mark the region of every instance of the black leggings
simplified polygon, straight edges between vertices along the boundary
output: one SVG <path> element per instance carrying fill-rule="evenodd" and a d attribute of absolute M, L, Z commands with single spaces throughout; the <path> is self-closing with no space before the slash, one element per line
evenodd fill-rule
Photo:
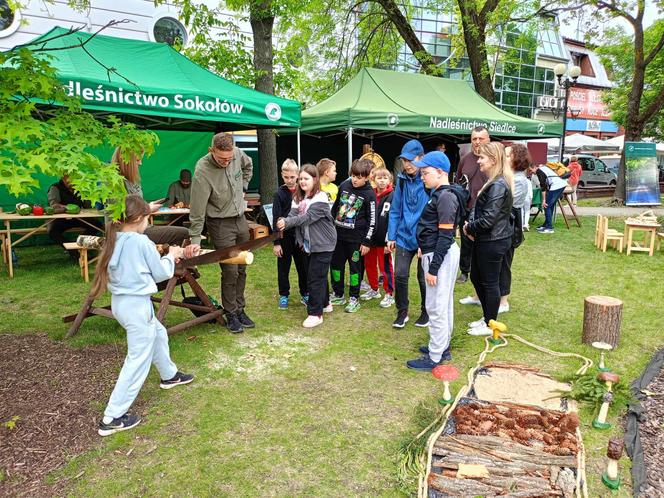
<path fill-rule="evenodd" d="M 497 318 L 501 295 L 500 277 L 504 258 L 512 246 L 512 237 L 492 241 L 474 241 L 471 266 L 471 280 L 482 306 L 484 319 L 486 323 Z"/>

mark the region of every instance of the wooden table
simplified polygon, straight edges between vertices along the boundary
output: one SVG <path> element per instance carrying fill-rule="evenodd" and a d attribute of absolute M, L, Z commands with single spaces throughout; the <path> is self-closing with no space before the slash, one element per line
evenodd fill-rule
<path fill-rule="evenodd" d="M 163 208 L 151 214 L 149 222 L 153 226 L 155 217 L 172 215 L 175 217 L 166 223 L 166 227 L 172 225 L 179 220 L 185 216 L 189 217 L 190 209 L 188 208 Z"/>
<path fill-rule="evenodd" d="M 657 231 L 662 226 L 659 224 L 641 224 L 625 222 L 625 234 L 627 250 L 626 254 L 628 255 L 632 252 L 648 252 L 649 256 L 653 256 Z M 635 232 L 644 232 L 643 240 L 633 241 L 633 236 Z"/>
<path fill-rule="evenodd" d="M 87 220 L 92 219 L 104 218 L 103 212 L 93 209 L 82 209 L 80 213 L 76 214 L 66 214 L 42 215 L 38 216 L 30 215 L 24 216 L 0 212 L 0 219 L 3 223 L 4 227 L 0 232 L 0 244 L 2 247 L 3 260 L 7 265 L 10 278 L 13 278 L 12 248 L 20 243 L 36 234 L 47 232 L 47 226 L 56 219 L 77 219 L 99 231 L 103 234 L 103 230 Z M 34 220 L 42 223 L 34 227 L 12 229 L 12 223 L 30 221 Z M 16 240 L 12 242 L 12 235 L 23 235 Z"/>

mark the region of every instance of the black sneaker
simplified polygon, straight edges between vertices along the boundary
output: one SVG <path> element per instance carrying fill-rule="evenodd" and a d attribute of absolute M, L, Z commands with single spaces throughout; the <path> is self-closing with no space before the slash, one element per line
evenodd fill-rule
<path fill-rule="evenodd" d="M 393 323 L 393 327 L 396 328 L 404 328 L 405 324 L 409 321 L 408 312 L 407 310 L 399 310 L 396 318 L 394 322 Z"/>
<path fill-rule="evenodd" d="M 194 376 L 190 374 L 186 374 L 178 371 L 172 379 L 166 380 L 160 380 L 160 387 L 163 389 L 170 389 L 178 385 L 182 385 L 187 384 L 193 381 Z"/>
<path fill-rule="evenodd" d="M 245 312 L 246 311 L 242 310 L 237 315 L 239 321 L 244 328 L 255 328 L 256 324 L 251 320 Z"/>
<path fill-rule="evenodd" d="M 460 273 L 462 274 L 456 279 L 456 283 L 461 284 L 462 284 L 468 281 L 468 274 L 464 273 Z"/>
<path fill-rule="evenodd" d="M 242 324 L 239 319 L 237 314 L 233 313 L 227 313 L 225 317 L 226 321 L 226 326 L 232 334 L 240 333 L 244 331 Z"/>
<path fill-rule="evenodd" d="M 429 317 L 426 311 L 422 311 L 420 316 L 415 323 L 415 326 L 420 327 L 428 327 L 429 323 Z"/>
<path fill-rule="evenodd" d="M 98 427 L 98 434 L 101 436 L 107 436 L 122 431 L 128 430 L 138 425 L 141 420 L 139 416 L 127 413 L 122 416 L 114 419 L 108 424 L 103 423 L 103 418 Z"/>
<path fill-rule="evenodd" d="M 451 352 L 449 346 L 442 354 L 442 355 L 441 359 L 439 363 L 440 363 L 453 360 L 452 359 L 452 357 Z M 429 350 L 428 346 L 421 346 L 418 351 L 422 353 L 422 354 L 427 355 L 429 354 Z"/>

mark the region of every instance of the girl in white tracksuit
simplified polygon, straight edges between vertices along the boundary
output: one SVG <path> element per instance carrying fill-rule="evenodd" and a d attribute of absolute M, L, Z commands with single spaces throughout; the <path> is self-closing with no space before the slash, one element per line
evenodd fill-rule
<path fill-rule="evenodd" d="M 91 294 L 96 298 L 108 288 L 112 296 L 111 307 L 113 315 L 127 332 L 127 356 L 97 432 L 105 436 L 134 427 L 140 423 L 140 417 L 127 412 L 137 396 L 149 372 L 152 362 L 157 368 L 161 379 L 160 388 L 169 389 L 177 385 L 190 383 L 194 376 L 180 373 L 170 357 L 167 331 L 156 318 L 150 296 L 157 291 L 157 283 L 168 279 L 174 275 L 175 259 L 183 256 L 183 248 L 172 246 L 166 256 L 160 257 L 155 245 L 143 233 L 148 224 L 150 206 L 138 195 L 128 195 L 126 199 L 126 209 L 123 220 L 107 223 L 105 242 L 96 271 Z"/>

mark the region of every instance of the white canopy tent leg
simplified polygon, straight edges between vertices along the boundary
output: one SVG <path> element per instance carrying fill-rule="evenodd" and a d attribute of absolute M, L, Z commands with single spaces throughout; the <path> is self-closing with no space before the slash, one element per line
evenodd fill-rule
<path fill-rule="evenodd" d="M 301 140 L 300 134 L 300 130 L 298 127 L 297 132 L 297 161 L 298 167 L 301 167 L 301 143 L 300 138 Z"/>
<path fill-rule="evenodd" d="M 348 130 L 347 140 L 348 148 L 348 167 L 349 177 L 350 175 L 350 171 L 352 163 L 353 135 L 353 129 L 351 126 Z"/>

